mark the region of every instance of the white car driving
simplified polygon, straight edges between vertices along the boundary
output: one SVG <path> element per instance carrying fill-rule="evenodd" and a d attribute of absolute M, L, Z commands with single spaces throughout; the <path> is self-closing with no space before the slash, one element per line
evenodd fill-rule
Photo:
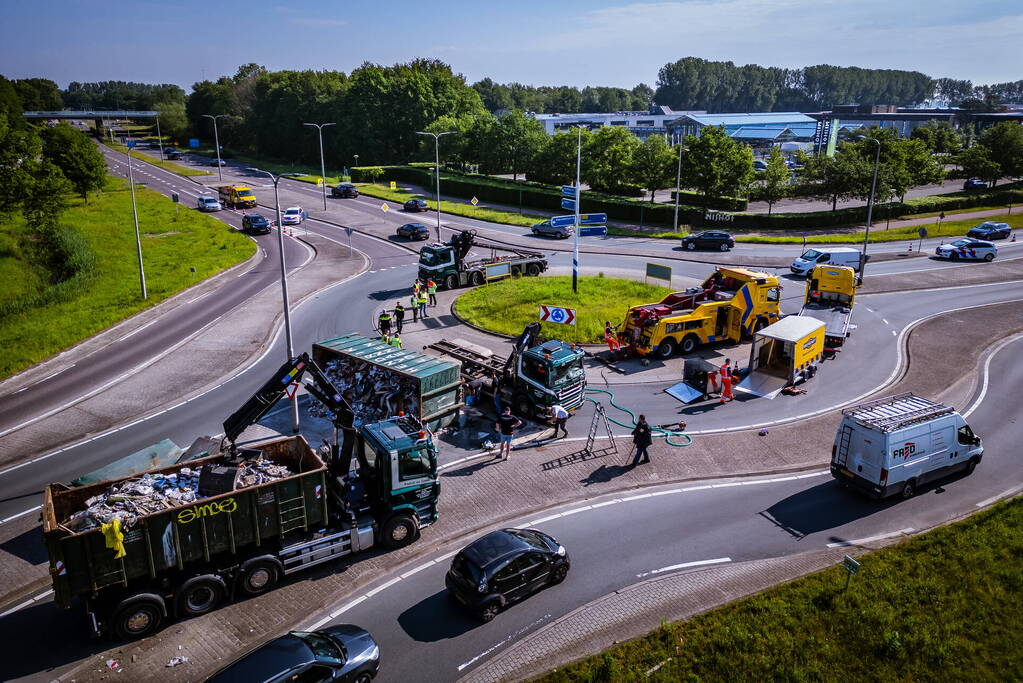
<path fill-rule="evenodd" d="M 282 213 L 282 225 L 297 225 L 307 218 L 308 214 L 305 210 L 299 207 L 289 207 Z"/>
<path fill-rule="evenodd" d="M 996 245 L 991 242 L 969 238 L 962 238 L 936 248 L 935 253 L 938 258 L 946 258 L 952 260 L 966 259 L 991 261 L 997 256 L 998 250 Z"/>

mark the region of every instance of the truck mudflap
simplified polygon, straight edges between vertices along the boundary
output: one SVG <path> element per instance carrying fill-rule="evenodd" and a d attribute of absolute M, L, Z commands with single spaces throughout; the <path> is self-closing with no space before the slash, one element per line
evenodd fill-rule
<path fill-rule="evenodd" d="M 877 499 L 882 499 L 888 495 L 888 487 L 871 482 L 866 479 L 839 465 L 832 464 L 830 470 L 833 477 L 843 485 L 862 492 L 871 497 Z"/>

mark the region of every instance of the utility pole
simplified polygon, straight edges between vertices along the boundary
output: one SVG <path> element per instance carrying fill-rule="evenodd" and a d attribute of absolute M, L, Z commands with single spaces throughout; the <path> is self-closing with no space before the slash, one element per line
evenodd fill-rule
<path fill-rule="evenodd" d="M 572 281 L 573 293 L 577 293 L 578 289 L 578 267 L 579 263 L 578 248 L 578 240 L 580 229 L 581 174 L 581 133 L 582 127 L 577 127 L 577 170 L 575 200 L 575 228 L 573 238 L 573 262 Z"/>
<path fill-rule="evenodd" d="M 680 195 L 680 185 L 682 162 L 682 155 L 683 147 L 681 139 L 678 144 L 679 149 L 678 158 L 678 165 L 676 189 L 675 197 L 674 218 L 673 226 L 675 231 L 678 231 L 679 227 L 678 219 Z"/>
<path fill-rule="evenodd" d="M 159 151 L 161 160 L 165 160 L 163 146 L 162 136 L 160 131 L 159 119 L 157 115 L 156 119 L 156 123 L 158 138 Z"/>
<path fill-rule="evenodd" d="M 214 115 L 204 114 L 201 116 L 212 119 L 215 136 L 215 142 L 217 161 L 218 175 L 220 182 L 223 182 L 220 149 L 217 125 L 217 118 L 228 116 L 225 114 Z"/>
<path fill-rule="evenodd" d="M 128 164 L 129 181 L 131 198 L 135 233 L 136 237 L 141 293 L 143 300 L 147 300 L 147 291 L 145 279 L 140 236 L 140 232 L 137 211 L 133 175 L 133 170 L 131 162 L 131 145 L 135 143 L 129 139 L 126 149 Z"/>
<path fill-rule="evenodd" d="M 881 144 L 880 140 L 866 136 L 857 136 L 861 138 L 872 141 L 877 145 L 874 169 L 871 190 L 868 203 L 868 207 L 867 220 L 861 256 L 861 262 L 858 277 L 858 283 L 862 286 L 867 256 L 867 247 L 869 238 L 869 234 L 872 223 L 872 213 L 875 200 L 875 196 L 879 165 L 879 160 L 881 148 Z"/>
<path fill-rule="evenodd" d="M 458 131 L 449 131 L 440 133 L 424 132 L 417 131 L 417 134 L 433 136 L 435 140 L 435 158 L 436 186 L 437 220 L 437 237 L 438 241 L 442 241 L 441 232 L 441 218 L 440 181 L 439 174 L 440 170 L 439 161 L 439 138 L 442 136 L 455 133 Z"/>
<path fill-rule="evenodd" d="M 303 125 L 317 128 L 319 140 L 319 148 L 321 160 L 321 178 L 323 205 L 324 212 L 327 210 L 326 191 L 325 164 L 322 137 L 322 130 L 324 127 L 336 125 L 335 123 L 326 123 L 322 124 L 310 123 L 304 123 Z"/>

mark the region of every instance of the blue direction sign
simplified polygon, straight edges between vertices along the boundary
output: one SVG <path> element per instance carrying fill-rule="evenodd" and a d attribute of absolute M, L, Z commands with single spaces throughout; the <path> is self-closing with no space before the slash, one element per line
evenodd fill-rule
<path fill-rule="evenodd" d="M 128 148 L 132 148 L 136 147 L 137 143 L 135 140 L 128 140 L 126 144 Z"/>
<path fill-rule="evenodd" d="M 579 235 L 584 237 L 589 236 L 600 236 L 602 237 L 607 235 L 607 228 L 605 224 L 600 226 L 581 226 L 580 228 Z"/>
<path fill-rule="evenodd" d="M 573 200 L 576 196 L 576 186 L 562 186 L 561 190 L 564 197 L 573 198 Z"/>
<path fill-rule="evenodd" d="M 565 210 L 574 211 L 576 207 L 576 203 L 574 199 L 563 198 L 561 200 L 561 208 Z"/>
<path fill-rule="evenodd" d="M 189 141 L 189 147 L 192 148 L 197 148 L 201 145 L 199 139 L 194 138 L 190 138 Z"/>
<path fill-rule="evenodd" d="M 564 227 L 573 226 L 575 223 L 575 218 L 573 214 L 568 216 L 555 216 L 550 219 L 551 227 Z"/>
<path fill-rule="evenodd" d="M 606 224 L 607 220 L 607 213 L 594 213 L 592 214 L 580 214 L 580 225 L 590 225 L 597 226 Z M 575 225 L 575 215 L 569 215 L 567 216 L 555 216 L 550 219 L 552 227 L 563 227 Z"/>

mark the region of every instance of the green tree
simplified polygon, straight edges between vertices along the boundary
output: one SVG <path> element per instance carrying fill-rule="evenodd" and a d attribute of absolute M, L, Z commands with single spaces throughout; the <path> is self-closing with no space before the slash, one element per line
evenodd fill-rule
<path fill-rule="evenodd" d="M 991 156 L 990 152 L 986 146 L 976 145 L 965 150 L 958 155 L 957 161 L 967 176 L 979 178 L 994 184 L 1001 175 L 1001 167 Z"/>
<path fill-rule="evenodd" d="M 736 194 L 740 189 L 748 186 L 754 175 L 752 164 L 752 150 L 747 146 L 736 142 L 725 133 L 724 127 L 708 127 L 701 129 L 699 137 L 687 136 L 685 143 L 688 153 L 684 156 L 682 173 L 684 186 L 694 188 L 700 192 L 704 199 L 703 206 L 705 210 L 710 198 Z"/>
<path fill-rule="evenodd" d="M 576 177 L 577 151 L 577 136 L 580 132 L 574 131 L 561 131 L 553 135 L 549 136 L 526 168 L 527 178 L 532 181 L 550 184 L 574 184 Z M 581 130 L 581 138 L 584 149 L 588 143 L 591 133 L 587 130 Z"/>
<path fill-rule="evenodd" d="M 911 134 L 911 139 L 922 141 L 931 152 L 938 154 L 955 154 L 960 150 L 961 144 L 960 135 L 952 125 L 946 121 L 936 121 L 932 120 L 914 128 Z"/>
<path fill-rule="evenodd" d="M 762 184 L 761 193 L 769 208 L 768 215 L 772 212 L 773 204 L 784 196 L 789 183 L 791 173 L 779 148 L 772 145 L 766 167 L 761 176 Z"/>
<path fill-rule="evenodd" d="M 85 134 L 65 123 L 63 123 L 43 131 L 43 158 L 56 166 L 78 194 L 87 200 L 88 192 L 102 188 L 106 177 L 106 168 L 104 158 L 96 146 Z"/>
<path fill-rule="evenodd" d="M 582 152 L 582 171 L 584 180 L 594 189 L 614 194 L 624 189 L 629 180 L 629 169 L 632 163 L 634 154 L 640 144 L 637 138 L 624 127 L 616 126 L 605 126 L 592 133 Z"/>
<path fill-rule="evenodd" d="M 935 159 L 933 155 L 924 142 L 920 140 L 898 140 L 896 147 L 898 154 L 898 165 L 899 173 L 907 179 L 908 183 L 892 188 L 902 201 L 908 188 L 940 182 L 944 176 L 944 169 Z"/>
<path fill-rule="evenodd" d="M 12 82 L 18 94 L 23 107 L 27 110 L 40 110 L 51 111 L 63 109 L 61 92 L 56 83 L 49 79 L 37 78 L 19 79 Z"/>
<path fill-rule="evenodd" d="M 21 128 L 25 126 L 23 115 L 23 107 L 20 99 L 11 81 L 0 75 L 0 115 L 4 115 L 7 125 L 14 128 Z"/>
<path fill-rule="evenodd" d="M 629 168 L 628 179 L 632 182 L 649 190 L 651 203 L 653 204 L 656 191 L 674 185 L 677 168 L 677 152 L 672 149 L 662 135 L 651 135 L 636 148 L 633 154 L 632 162 Z"/>
<path fill-rule="evenodd" d="M 997 182 L 998 177 L 1016 177 L 1023 176 L 1023 124 L 1012 121 L 1002 121 L 984 130 L 981 134 L 978 141 L 980 146 L 986 148 L 991 161 L 998 165 L 999 169 L 997 176 L 992 178 L 993 182 Z"/>
<path fill-rule="evenodd" d="M 154 109 L 159 112 L 160 128 L 161 135 L 176 141 L 182 142 L 187 138 L 188 130 L 188 120 L 185 109 L 185 104 L 181 101 L 168 100 L 154 103 Z"/>
<path fill-rule="evenodd" d="M 833 158 L 825 155 L 815 156 L 799 156 L 804 168 L 799 178 L 804 192 L 816 198 L 831 201 L 833 211 L 837 210 L 837 201 L 856 197 L 865 188 L 869 194 L 871 178 L 872 164 L 859 154 L 836 154 Z"/>

